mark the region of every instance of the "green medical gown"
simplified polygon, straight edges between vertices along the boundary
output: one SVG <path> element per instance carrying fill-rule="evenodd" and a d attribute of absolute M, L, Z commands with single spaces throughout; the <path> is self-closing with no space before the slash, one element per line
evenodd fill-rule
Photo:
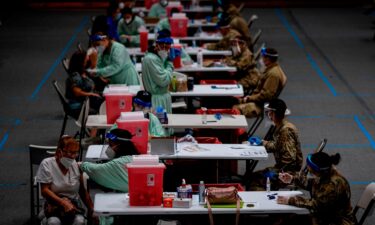
<path fill-rule="evenodd" d="M 126 24 L 124 19 L 121 19 L 118 24 L 117 27 L 118 34 L 120 38 L 120 42 L 127 46 L 128 47 L 139 47 L 140 45 L 140 36 L 139 31 L 138 31 L 141 26 L 145 26 L 144 20 L 141 18 L 137 16 L 135 16 L 133 21 L 129 24 Z M 130 43 L 127 38 L 124 38 L 120 36 L 126 34 L 124 35 L 130 35 L 131 37 Z"/>
<path fill-rule="evenodd" d="M 124 192 L 128 192 L 128 174 L 126 168 L 125 170 L 125 165 L 132 162 L 132 156 L 123 156 L 118 158 L 113 159 L 105 163 L 99 164 L 100 163 L 82 162 L 81 167 L 82 171 L 87 173 L 89 177 L 97 183 L 105 187 L 119 191 Z"/>
<path fill-rule="evenodd" d="M 171 108 L 172 101 L 171 96 L 169 90 L 169 85 L 171 81 L 173 70 L 173 64 L 168 61 L 164 61 L 157 55 L 153 53 L 149 52 L 145 56 L 142 62 L 142 70 L 143 84 L 145 89 L 152 94 L 152 105 L 155 109 L 159 106 L 163 107 L 167 113 L 172 113 L 172 106 Z"/>
<path fill-rule="evenodd" d="M 166 8 L 160 5 L 160 3 L 157 3 L 153 4 L 148 14 L 148 17 L 154 17 L 165 18 L 166 16 Z"/>
<path fill-rule="evenodd" d="M 137 72 L 134 65 L 131 60 L 128 52 L 123 45 L 117 42 L 113 41 L 111 49 L 109 54 L 99 54 L 97 66 L 97 76 L 101 76 L 109 80 L 109 84 L 119 84 L 136 85 L 140 85 Z"/>

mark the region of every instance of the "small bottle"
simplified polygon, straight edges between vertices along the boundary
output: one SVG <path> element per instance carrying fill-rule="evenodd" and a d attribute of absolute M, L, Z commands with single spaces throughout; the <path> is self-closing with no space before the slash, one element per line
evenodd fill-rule
<path fill-rule="evenodd" d="M 176 75 L 173 75 L 172 80 L 171 84 L 172 82 L 172 91 L 175 92 L 176 92 L 177 79 Z"/>
<path fill-rule="evenodd" d="M 193 40 L 192 43 L 192 47 L 195 48 L 197 47 L 196 40 Z"/>
<path fill-rule="evenodd" d="M 199 186 L 199 202 L 200 204 L 204 204 L 205 202 L 205 195 L 204 197 L 205 193 L 205 186 L 204 181 L 200 181 Z"/>
<path fill-rule="evenodd" d="M 266 191 L 269 192 L 271 191 L 271 184 L 270 179 L 271 178 L 267 177 L 266 186 Z"/>
<path fill-rule="evenodd" d="M 207 108 L 203 107 L 201 108 L 202 112 L 202 124 L 207 124 Z"/>
<path fill-rule="evenodd" d="M 133 53 L 132 60 L 134 65 L 136 65 L 137 61 L 137 57 L 136 57 L 135 53 Z"/>
<path fill-rule="evenodd" d="M 202 49 L 199 49 L 197 55 L 197 61 L 198 67 L 202 67 L 203 65 L 203 54 Z"/>

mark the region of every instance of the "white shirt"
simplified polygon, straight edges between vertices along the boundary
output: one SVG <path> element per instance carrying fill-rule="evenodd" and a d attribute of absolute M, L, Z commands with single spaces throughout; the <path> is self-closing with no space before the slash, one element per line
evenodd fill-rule
<path fill-rule="evenodd" d="M 73 199 L 78 199 L 78 195 L 80 182 L 80 172 L 77 164 L 75 161 L 69 169 L 68 172 L 64 175 L 59 167 L 55 157 L 50 157 L 43 160 L 40 165 L 37 172 L 36 177 L 36 181 L 42 183 L 51 184 L 51 190 L 56 194 L 60 196 L 64 196 Z"/>

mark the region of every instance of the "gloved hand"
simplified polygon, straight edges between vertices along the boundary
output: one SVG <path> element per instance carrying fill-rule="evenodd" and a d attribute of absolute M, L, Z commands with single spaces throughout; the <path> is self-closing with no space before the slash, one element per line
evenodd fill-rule
<path fill-rule="evenodd" d="M 181 50 L 176 48 L 171 48 L 169 52 L 169 60 L 172 61 L 173 61 L 176 57 L 181 56 Z"/>
<path fill-rule="evenodd" d="M 92 74 L 97 73 L 97 69 L 93 68 L 95 69 L 93 69 L 89 68 L 85 70 L 90 74 Z"/>
<path fill-rule="evenodd" d="M 195 138 L 188 134 L 188 135 L 185 136 L 177 140 L 177 143 L 187 142 L 191 143 L 195 143 L 196 145 L 197 141 L 196 142 Z"/>
<path fill-rule="evenodd" d="M 248 139 L 248 140 L 251 145 L 253 145 L 258 146 L 262 144 L 262 141 L 259 137 L 253 136 Z"/>

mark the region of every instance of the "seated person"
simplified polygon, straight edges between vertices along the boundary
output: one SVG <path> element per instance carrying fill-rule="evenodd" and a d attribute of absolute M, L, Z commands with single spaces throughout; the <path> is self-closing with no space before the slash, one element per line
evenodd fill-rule
<path fill-rule="evenodd" d="M 95 48 L 93 55 L 97 55 L 97 62 L 96 67 L 85 70 L 88 71 L 92 77 L 100 77 L 107 80 L 109 84 L 118 84 L 135 85 L 139 85 L 139 81 L 138 74 L 134 65 L 131 60 L 128 52 L 125 46 L 109 38 L 107 34 L 103 33 L 98 33 L 91 36 L 91 39 Z"/>
<path fill-rule="evenodd" d="M 330 155 L 324 152 L 319 152 L 308 155 L 306 161 L 308 172 L 308 174 L 302 173 L 297 175 L 293 175 L 288 173 L 279 173 L 279 179 L 286 184 L 293 183 L 306 190 L 309 190 L 311 194 L 311 198 L 307 198 L 302 196 L 296 196 L 290 197 L 278 195 L 277 202 L 279 204 L 286 204 L 309 209 L 312 217 L 312 224 L 317 225 L 352 225 L 357 224 L 356 219 L 352 212 L 350 185 L 344 176 L 338 171 L 334 165 L 337 165 L 341 159 L 340 154 Z"/>
<path fill-rule="evenodd" d="M 166 130 L 163 128 L 159 120 L 151 111 L 152 104 L 151 101 L 151 95 L 149 92 L 141 90 L 142 91 L 138 91 L 137 95 L 133 98 L 133 110 L 136 111 L 143 111 L 145 115 L 145 118 L 149 119 L 149 128 L 148 126 L 150 136 L 155 137 L 163 137 L 167 136 Z M 117 124 L 113 124 L 115 125 L 111 128 L 113 129 L 117 129 Z"/>
<path fill-rule="evenodd" d="M 261 54 L 262 56 L 260 61 L 264 66 L 266 68 L 260 70 L 262 74 L 257 86 L 251 94 L 247 96 L 240 100 L 240 104 L 234 106 L 232 107 L 237 109 L 244 115 L 249 118 L 254 117 L 260 116 L 263 112 L 264 103 L 268 102 L 278 97 L 285 85 L 287 79 L 284 73 L 278 63 L 278 53 L 275 49 L 271 48 L 264 48 Z"/>
<path fill-rule="evenodd" d="M 249 189 L 253 191 L 265 191 L 267 177 L 269 177 L 271 184 L 271 190 L 278 190 L 280 187 L 287 186 L 278 180 L 278 173 L 284 171 L 294 175 L 299 172 L 301 168 L 303 159 L 299 137 L 299 135 L 296 127 L 285 119 L 285 112 L 287 107 L 284 101 L 280 99 L 275 99 L 270 101 L 268 107 L 264 109 L 268 119 L 271 120 L 275 127 L 275 131 L 270 141 L 263 140 L 262 142 L 268 153 L 273 153 L 276 163 L 274 166 L 266 168 L 262 170 L 254 172 L 248 176 L 245 176 L 249 183 Z"/>
<path fill-rule="evenodd" d="M 126 7 L 121 11 L 123 17 L 118 23 L 117 31 L 119 36 L 120 42 L 124 44 L 127 47 L 139 47 L 140 45 L 140 35 L 139 30 L 140 28 L 145 26 L 144 20 L 138 16 L 134 15 L 131 8 L 127 7 Z"/>
<path fill-rule="evenodd" d="M 154 3 L 151 8 L 148 14 L 148 18 L 149 17 L 166 18 L 167 16 L 166 7 L 168 4 L 168 0 L 159 0 L 159 2 L 158 3 Z"/>
<path fill-rule="evenodd" d="M 79 151 L 79 144 L 73 137 L 67 136 L 62 136 L 59 141 L 56 152 L 54 157 L 50 157 L 43 160 L 40 165 L 36 175 L 36 181 L 41 184 L 41 194 L 46 200 L 44 208 L 44 213 L 46 217 L 48 225 L 55 225 L 66 224 L 81 225 L 85 224 L 84 213 L 80 199 L 84 202 L 88 210 L 88 218 L 92 219 L 93 207 L 93 203 L 88 192 L 84 187 L 82 174 L 75 159 L 78 155 Z"/>
<path fill-rule="evenodd" d="M 99 110 L 100 106 L 103 101 L 103 99 L 99 94 L 95 92 L 95 88 L 94 81 L 87 75 L 85 70 L 86 66 L 87 59 L 86 52 L 76 51 L 71 57 L 69 63 L 69 70 L 70 74 L 66 81 L 66 90 L 65 95 L 69 102 L 70 107 L 77 112 L 77 118 L 80 111 L 83 103 L 87 96 L 90 98 L 90 114 L 97 114 Z"/>
<path fill-rule="evenodd" d="M 225 58 L 223 61 L 226 65 L 236 67 L 237 71 L 235 74 L 235 78 L 238 82 L 238 83 L 242 85 L 246 93 L 247 93 L 255 88 L 260 78 L 260 73 L 256 67 L 256 64 L 253 58 L 253 54 L 249 49 L 243 37 L 239 36 L 231 41 L 231 45 L 232 55 Z"/>
<path fill-rule="evenodd" d="M 203 47 L 209 50 L 231 50 L 231 48 L 230 41 L 236 37 L 238 37 L 242 35 L 237 31 L 231 28 L 229 23 L 230 23 L 229 19 L 227 18 L 222 18 L 218 23 L 219 30 L 222 35 L 222 39 L 216 43 L 207 43 L 203 45 Z"/>
<path fill-rule="evenodd" d="M 81 163 L 80 167 L 83 172 L 87 173 L 89 177 L 97 183 L 107 188 L 123 192 L 128 192 L 128 173 L 124 166 L 132 161 L 132 155 L 137 155 L 139 154 L 134 144 L 131 139 L 132 135 L 129 131 L 120 129 L 113 129 L 107 133 L 108 142 L 109 146 L 106 151 L 107 156 L 112 160 L 105 163 L 100 164 L 96 163 L 86 162 Z"/>

